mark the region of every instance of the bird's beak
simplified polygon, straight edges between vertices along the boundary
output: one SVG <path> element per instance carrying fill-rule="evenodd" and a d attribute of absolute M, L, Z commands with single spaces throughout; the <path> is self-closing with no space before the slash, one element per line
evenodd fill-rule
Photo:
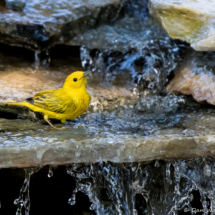
<path fill-rule="evenodd" d="M 84 77 L 91 73 L 91 71 L 87 71 L 89 72 L 85 72 L 83 76 Z"/>

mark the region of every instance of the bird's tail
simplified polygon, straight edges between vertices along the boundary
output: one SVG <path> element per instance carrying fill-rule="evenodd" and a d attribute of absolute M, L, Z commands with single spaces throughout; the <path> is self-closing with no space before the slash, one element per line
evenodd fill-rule
<path fill-rule="evenodd" d="M 41 109 L 39 108 L 38 108 L 35 106 L 25 101 L 19 102 L 17 102 L 13 100 L 8 100 L 4 103 L 11 106 L 24 106 L 36 111 L 35 109 Z"/>
<path fill-rule="evenodd" d="M 29 107 L 33 105 L 29 103 L 24 101 L 20 102 L 17 102 L 13 100 L 7 100 L 5 103 L 5 104 L 15 106 L 24 106 Z"/>
<path fill-rule="evenodd" d="M 36 106 L 32 104 L 25 101 L 19 102 L 17 102 L 13 100 L 8 100 L 4 103 L 11 106 L 23 106 L 27 107 L 32 110 L 36 112 L 40 112 L 43 113 L 44 111 L 44 109 Z"/>
<path fill-rule="evenodd" d="M 39 112 L 44 114 L 44 117 L 47 116 L 45 117 L 49 116 L 49 118 L 53 118 L 61 120 L 63 117 L 62 118 L 61 114 L 57 114 L 51 111 L 43 109 L 44 108 L 38 107 L 32 104 L 25 101 L 19 102 L 17 102 L 13 100 L 8 100 L 4 103 L 11 106 L 23 106 L 27 107 L 33 111 L 35 112 Z"/>

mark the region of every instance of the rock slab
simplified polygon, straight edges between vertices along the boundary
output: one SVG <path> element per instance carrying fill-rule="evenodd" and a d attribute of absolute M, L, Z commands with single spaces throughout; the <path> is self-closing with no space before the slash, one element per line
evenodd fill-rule
<path fill-rule="evenodd" d="M 166 159 L 189 158 L 193 156 L 215 156 L 215 129 L 214 124 L 215 116 L 214 112 L 198 112 L 177 114 L 166 118 L 167 123 L 162 124 L 163 128 L 159 128 L 150 123 L 152 118 L 150 116 L 147 122 L 144 123 L 144 117 L 136 115 L 133 119 L 128 112 L 123 121 L 123 116 L 117 116 L 106 115 L 106 117 L 99 115 L 97 119 L 93 120 L 93 114 L 87 114 L 85 121 L 78 121 L 68 124 L 66 129 L 61 131 L 50 130 L 48 126 L 32 122 L 28 120 L 20 119 L 16 122 L 7 120 L 0 121 L 0 125 L 2 129 L 0 135 L 0 168 L 17 167 L 28 167 L 42 165 L 62 165 L 72 163 L 90 163 L 111 161 L 120 163 L 129 162 L 151 161 L 157 159 Z M 168 120 L 173 121 L 176 115 L 176 123 L 174 127 Z M 137 127 L 141 131 L 137 133 L 132 133 Z M 17 129 L 17 124 L 19 124 L 19 130 L 13 131 Z M 150 130 L 145 134 L 147 128 Z M 145 124 L 146 127 L 141 127 Z M 159 120 L 157 125 L 159 126 Z"/>

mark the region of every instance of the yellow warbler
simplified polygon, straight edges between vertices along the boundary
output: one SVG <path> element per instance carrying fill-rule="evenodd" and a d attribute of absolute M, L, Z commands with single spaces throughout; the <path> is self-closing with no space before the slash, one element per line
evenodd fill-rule
<path fill-rule="evenodd" d="M 39 112 L 43 114 L 45 119 L 52 127 L 56 129 L 48 119 L 51 118 L 57 119 L 64 123 L 68 120 L 72 120 L 82 115 L 89 105 L 91 98 L 90 94 L 87 91 L 85 86 L 87 82 L 86 76 L 89 72 L 76 71 L 68 76 L 62 88 L 53 90 L 42 91 L 38 93 L 32 98 L 28 99 L 29 102 L 24 101 L 20 102 L 16 102 L 12 100 L 5 101 L 5 104 L 16 106 L 25 106 L 34 111 L 35 112 Z"/>

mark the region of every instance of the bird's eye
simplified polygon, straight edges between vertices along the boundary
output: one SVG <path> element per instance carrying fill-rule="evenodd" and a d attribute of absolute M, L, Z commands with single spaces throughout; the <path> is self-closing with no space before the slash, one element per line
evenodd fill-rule
<path fill-rule="evenodd" d="M 76 82 L 77 80 L 77 78 L 74 78 L 73 81 Z"/>

